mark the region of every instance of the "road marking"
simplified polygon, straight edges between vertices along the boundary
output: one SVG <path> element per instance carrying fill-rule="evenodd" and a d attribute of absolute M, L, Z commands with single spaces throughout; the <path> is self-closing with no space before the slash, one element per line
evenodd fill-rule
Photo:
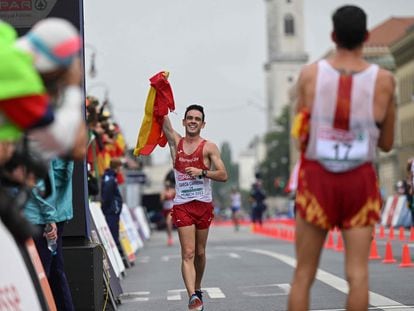
<path fill-rule="evenodd" d="M 150 299 L 147 297 L 141 297 L 144 296 L 149 296 L 150 292 L 148 291 L 140 291 L 136 292 L 130 292 L 124 293 L 119 296 L 119 299 L 122 301 L 134 302 L 139 301 L 147 301 Z"/>
<path fill-rule="evenodd" d="M 138 257 L 137 261 L 141 263 L 148 263 L 150 261 L 150 257 L 148 256 L 141 256 L 143 257 Z"/>
<path fill-rule="evenodd" d="M 186 290 L 184 289 L 175 289 L 173 290 L 168 290 L 167 295 L 167 300 L 169 301 L 173 301 L 182 300 L 181 292 L 182 293 L 186 292 Z"/>
<path fill-rule="evenodd" d="M 246 286 L 242 286 L 238 288 L 242 290 L 242 291 L 244 295 L 252 297 L 263 297 L 280 296 L 284 296 L 288 295 L 290 288 L 290 284 L 284 283 L 280 284 L 272 284 L 264 285 Z M 270 292 L 266 293 L 266 288 L 270 288 L 269 289 Z M 259 291 L 255 290 L 259 288 Z"/>
<path fill-rule="evenodd" d="M 226 297 L 220 288 L 216 287 L 212 287 L 210 288 L 202 288 L 202 291 L 208 295 L 211 299 L 221 299 Z M 168 290 L 167 295 L 167 300 L 171 301 L 175 301 L 182 300 L 182 293 L 186 293 L 186 289 L 175 289 L 171 290 Z"/>
<path fill-rule="evenodd" d="M 321 269 L 318 269 L 316 279 L 346 294 L 348 293 L 348 285 L 346 281 L 332 274 Z M 402 304 L 387 297 L 381 295 L 371 291 L 369 293 L 369 304 L 375 307 L 380 308 L 380 306 L 391 306 L 405 308 L 403 309 L 407 310 L 408 306 Z M 293 267 L 297 266 L 296 265 L 296 260 L 289 256 L 282 254 L 274 252 L 264 250 L 260 249 L 253 249 L 238 247 L 234 249 L 265 255 L 279 260 Z"/>
<path fill-rule="evenodd" d="M 228 256 L 235 259 L 240 259 L 241 258 L 239 254 L 235 253 L 228 253 Z"/>
<path fill-rule="evenodd" d="M 166 255 L 161 257 L 161 261 L 167 262 L 172 259 L 181 259 L 181 256 L 179 255 Z"/>
<path fill-rule="evenodd" d="M 207 293 L 208 296 L 212 299 L 221 299 L 226 297 L 223 292 L 222 292 L 220 288 L 216 287 L 211 287 L 213 288 L 202 288 L 202 291 Z"/>
<path fill-rule="evenodd" d="M 228 252 L 230 253 L 222 253 L 206 254 L 206 258 L 209 259 L 217 258 L 218 257 L 227 256 L 234 259 L 239 259 L 241 258 L 239 254 L 232 252 Z M 166 262 L 167 262 L 174 259 L 177 260 L 181 260 L 181 255 L 165 255 L 161 257 L 161 261 Z"/>

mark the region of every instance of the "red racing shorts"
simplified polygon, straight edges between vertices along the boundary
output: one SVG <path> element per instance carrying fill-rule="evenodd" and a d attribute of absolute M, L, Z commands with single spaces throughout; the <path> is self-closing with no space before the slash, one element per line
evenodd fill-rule
<path fill-rule="evenodd" d="M 173 222 L 176 227 L 181 227 L 195 225 L 197 229 L 208 229 L 214 217 L 213 208 L 213 204 L 210 202 L 203 202 L 194 200 L 185 204 L 174 205 L 172 212 L 172 218 Z"/>
<path fill-rule="evenodd" d="M 364 164 L 350 171 L 339 173 L 328 172 L 319 162 L 304 159 L 301 165 L 298 180 L 298 187 L 296 197 L 296 209 L 300 216 L 308 222 L 327 230 L 336 227 L 343 229 L 373 225 L 379 221 L 382 200 L 379 192 L 378 181 L 373 165 L 369 163 Z"/>

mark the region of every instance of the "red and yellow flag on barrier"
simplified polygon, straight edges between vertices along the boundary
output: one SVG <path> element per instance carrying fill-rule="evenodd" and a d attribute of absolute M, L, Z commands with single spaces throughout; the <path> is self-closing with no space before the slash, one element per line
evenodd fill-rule
<path fill-rule="evenodd" d="M 165 71 L 162 71 L 150 78 L 150 84 L 151 86 L 146 101 L 144 117 L 141 124 L 134 153 L 135 156 L 142 155 L 149 155 L 154 150 L 157 145 L 163 147 L 167 144 L 167 140 L 162 130 L 163 121 L 163 117 L 169 113 L 169 111 L 174 111 L 175 105 L 172 90 L 168 80 L 169 73 Z"/>
<path fill-rule="evenodd" d="M 305 152 L 308 142 L 309 138 L 310 124 L 310 113 L 307 109 L 303 109 L 297 113 L 294 118 L 291 130 L 291 136 L 295 138 L 299 141 L 299 144 L 301 152 Z"/>

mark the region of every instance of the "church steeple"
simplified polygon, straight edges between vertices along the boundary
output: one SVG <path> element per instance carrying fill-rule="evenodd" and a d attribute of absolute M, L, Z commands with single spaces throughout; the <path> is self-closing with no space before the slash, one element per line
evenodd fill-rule
<path fill-rule="evenodd" d="M 279 116 L 283 107 L 288 104 L 288 94 L 289 90 L 294 84 L 300 69 L 307 61 L 308 57 L 304 50 L 304 30 L 303 7 L 303 0 L 266 0 L 267 17 L 268 59 L 265 66 L 267 83 L 267 108 L 268 112 L 267 127 L 268 132 L 274 127 L 274 119 Z"/>

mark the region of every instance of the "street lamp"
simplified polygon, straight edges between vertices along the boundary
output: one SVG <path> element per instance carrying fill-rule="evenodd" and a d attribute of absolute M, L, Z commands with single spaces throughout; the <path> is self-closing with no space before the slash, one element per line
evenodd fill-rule
<path fill-rule="evenodd" d="M 90 59 L 89 74 L 89 75 L 91 78 L 95 78 L 97 74 L 96 66 L 95 61 L 97 53 L 97 49 L 92 45 L 88 43 L 85 43 L 85 48 L 88 48 L 92 50 L 91 56 Z"/>

